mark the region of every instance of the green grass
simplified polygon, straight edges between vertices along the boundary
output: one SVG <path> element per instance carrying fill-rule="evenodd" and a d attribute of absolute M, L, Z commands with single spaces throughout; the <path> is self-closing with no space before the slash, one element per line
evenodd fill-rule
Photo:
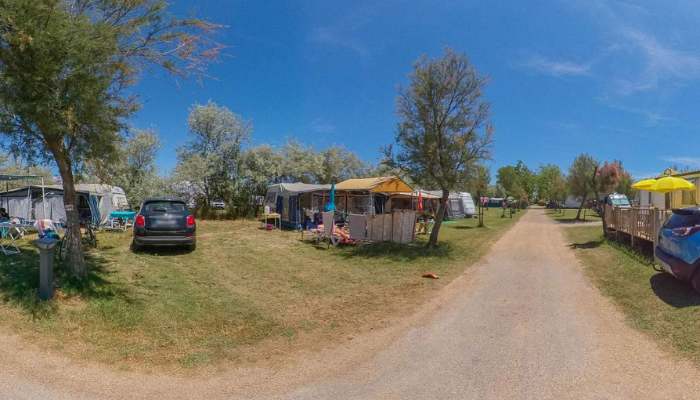
<path fill-rule="evenodd" d="M 478 228 L 476 219 L 460 220 L 443 226 L 440 247 L 430 250 L 424 248 L 425 236 L 412 245 L 381 244 L 328 248 L 301 241 L 299 232 L 262 231 L 254 221 L 199 221 L 197 251 L 161 250 L 134 253 L 129 250 L 130 233 L 98 233 L 99 247 L 89 253 L 90 277 L 86 283 L 77 284 L 68 280 L 59 265 L 57 297 L 49 302 L 37 302 L 38 256 L 29 243 L 24 243 L 20 257 L 0 257 L 0 329 L 9 329 L 38 344 L 74 357 L 101 361 L 125 368 L 139 367 L 173 369 L 215 365 L 225 362 L 252 362 L 304 348 L 319 348 L 365 330 L 385 324 L 393 317 L 408 313 L 482 256 L 496 239 L 520 217 L 500 218 L 500 212 L 488 211 L 485 228 Z M 420 278 L 426 271 L 439 274 L 440 280 Z"/>
<path fill-rule="evenodd" d="M 656 272 L 652 267 L 652 261 L 622 244 L 603 240 L 600 227 L 574 227 L 565 231 L 578 256 L 585 266 L 588 274 L 603 293 L 611 298 L 625 314 L 629 323 L 634 327 L 651 335 L 664 346 L 689 358 L 700 366 L 700 294 L 696 293 L 689 285 L 678 281 L 668 274 Z"/>
<path fill-rule="evenodd" d="M 564 223 L 591 222 L 597 222 L 601 221 L 601 217 L 592 209 L 583 209 L 581 212 L 581 220 L 576 220 L 578 209 L 563 209 L 558 211 L 551 209 L 547 209 L 546 213 L 557 222 Z"/>

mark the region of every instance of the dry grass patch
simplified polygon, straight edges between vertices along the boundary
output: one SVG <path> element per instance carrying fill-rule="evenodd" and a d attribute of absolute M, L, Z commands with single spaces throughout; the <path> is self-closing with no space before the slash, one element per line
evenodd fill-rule
<path fill-rule="evenodd" d="M 665 347 L 679 353 L 700 365 L 700 294 L 696 293 L 689 285 L 678 281 L 668 274 L 656 272 L 652 267 L 651 260 L 633 251 L 624 245 L 603 240 L 601 227 L 575 227 L 566 230 L 566 234 L 588 274 L 601 291 L 615 302 L 625 314 L 630 325 L 649 334 Z"/>
<path fill-rule="evenodd" d="M 379 244 L 356 247 L 327 248 L 300 241 L 299 232 L 261 231 L 253 221 L 199 221 L 198 246 L 195 252 L 164 249 L 134 253 L 129 250 L 130 235 L 123 233 L 102 233 L 98 234 L 99 248 L 90 252 L 91 274 L 88 284 L 78 285 L 58 274 L 60 286 L 56 299 L 47 303 L 36 302 L 38 258 L 28 243 L 24 243 L 22 257 L 0 257 L 0 324 L 36 342 L 74 357 L 101 361 L 123 367 L 175 369 L 223 365 L 227 362 L 252 362 L 304 348 L 321 348 L 362 331 L 386 324 L 390 319 L 407 313 L 483 255 L 489 247 L 522 213 L 511 219 L 492 212 L 487 218 L 487 228 L 477 228 L 475 219 L 462 220 L 444 225 L 439 249 L 426 250 L 423 239 L 412 245 Z M 438 281 L 421 278 L 426 271 L 442 276 Z"/>

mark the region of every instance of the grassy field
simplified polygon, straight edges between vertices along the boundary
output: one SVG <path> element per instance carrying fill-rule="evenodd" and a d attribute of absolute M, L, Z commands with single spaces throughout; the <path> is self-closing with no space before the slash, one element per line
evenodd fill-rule
<path fill-rule="evenodd" d="M 632 326 L 651 335 L 665 347 L 674 350 L 700 364 L 700 294 L 696 293 L 689 285 L 679 282 L 668 274 L 656 272 L 648 258 L 639 255 L 623 245 L 613 242 L 603 241 L 601 227 L 574 227 L 565 231 L 578 256 L 585 266 L 588 274 L 603 293 L 613 299 L 624 313 Z"/>
<path fill-rule="evenodd" d="M 588 209 L 582 210 L 581 215 L 581 220 L 579 221 L 575 220 L 578 210 L 579 209 L 564 209 L 557 211 L 549 208 L 546 212 L 551 217 L 558 222 L 563 223 L 593 222 L 601 221 L 601 219 L 594 210 Z"/>
<path fill-rule="evenodd" d="M 354 334 L 386 324 L 393 318 L 407 313 L 483 255 L 489 247 L 522 213 L 511 219 L 491 211 L 485 228 L 477 228 L 475 219 L 454 221 L 443 226 L 440 248 L 429 251 L 424 248 L 424 237 L 416 244 L 406 246 L 387 244 L 331 248 L 300 241 L 300 233 L 260 230 L 257 223 L 250 221 L 200 221 L 198 227 L 198 248 L 193 252 L 170 250 L 144 251 L 135 254 L 129 250 L 130 233 L 98 233 L 99 248 L 90 252 L 91 275 L 88 284 L 78 285 L 60 277 L 56 300 L 44 303 L 35 300 L 38 281 L 38 257 L 29 243 L 24 243 L 22 255 L 17 257 L 0 256 L 0 329 L 16 332 L 29 340 L 69 356 L 105 362 L 127 369 L 156 367 L 170 370 L 251 362 L 287 354 L 299 349 L 321 348 Z M 421 275 L 428 272 L 439 274 L 440 280 L 424 279 Z"/>

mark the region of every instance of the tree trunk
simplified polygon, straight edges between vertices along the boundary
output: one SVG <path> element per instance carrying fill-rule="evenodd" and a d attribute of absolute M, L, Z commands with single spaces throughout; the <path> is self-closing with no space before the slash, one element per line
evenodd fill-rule
<path fill-rule="evenodd" d="M 62 180 L 64 192 L 64 205 L 66 213 L 66 233 L 63 240 L 68 240 L 67 248 L 68 254 L 67 260 L 71 272 L 74 277 L 79 279 L 83 279 L 87 277 L 87 269 L 82 250 L 80 225 L 74 181 L 71 163 L 65 153 L 56 147 L 50 146 L 57 164 Z"/>
<path fill-rule="evenodd" d="M 430 236 L 429 241 L 427 246 L 430 248 L 436 247 L 439 235 L 439 231 L 443 220 L 446 213 L 447 203 L 449 196 L 449 191 L 443 189 L 443 195 L 440 201 L 434 225 Z"/>
<path fill-rule="evenodd" d="M 605 201 L 601 204 L 599 199 L 600 199 L 599 193 L 597 191 L 596 193 L 596 200 L 598 208 L 599 211 L 600 209 L 600 215 L 602 222 L 602 226 L 604 238 L 607 238 L 607 228 L 605 216 L 605 207 L 606 209 Z"/>
<path fill-rule="evenodd" d="M 578 220 L 580 220 L 580 216 L 583 209 L 587 200 L 587 195 L 584 195 L 582 199 L 581 204 L 579 208 L 575 219 Z"/>

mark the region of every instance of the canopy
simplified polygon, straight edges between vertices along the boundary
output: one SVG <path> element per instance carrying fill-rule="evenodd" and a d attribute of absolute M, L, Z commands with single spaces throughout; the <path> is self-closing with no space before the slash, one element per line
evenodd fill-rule
<path fill-rule="evenodd" d="M 309 184 L 297 182 L 298 183 L 281 183 L 268 186 L 268 191 L 283 193 L 294 194 L 311 192 L 318 191 L 326 191 L 330 190 L 331 186 L 326 184 Z"/>
<path fill-rule="evenodd" d="M 667 176 L 656 180 L 655 184 L 644 190 L 655 192 L 666 193 L 680 190 L 683 191 L 695 190 L 696 186 L 692 183 L 682 178 L 670 176 Z"/>
<path fill-rule="evenodd" d="M 336 190 L 341 191 L 367 191 L 377 193 L 385 193 L 389 194 L 400 193 L 413 192 L 413 190 L 408 184 L 398 177 L 394 176 L 390 176 L 386 177 L 375 177 L 371 178 L 349 179 L 339 183 L 336 186 Z"/>
<path fill-rule="evenodd" d="M 441 197 L 437 195 L 436 195 L 432 192 L 430 192 L 422 190 L 416 190 L 418 191 L 410 192 L 401 192 L 395 193 L 396 196 L 405 197 L 417 197 L 422 196 L 423 199 L 440 199 Z"/>
<path fill-rule="evenodd" d="M 642 190 L 648 190 L 654 186 L 657 182 L 657 180 L 655 179 L 644 179 L 633 184 L 632 187 L 633 189 Z"/>

